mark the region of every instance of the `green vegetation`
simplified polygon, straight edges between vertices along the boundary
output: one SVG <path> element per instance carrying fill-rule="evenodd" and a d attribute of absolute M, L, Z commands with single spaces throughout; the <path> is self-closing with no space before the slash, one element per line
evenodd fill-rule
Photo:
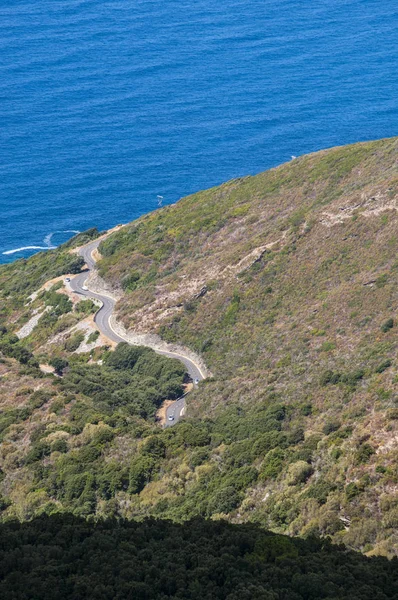
<path fill-rule="evenodd" d="M 41 287 L 45 282 L 63 275 L 79 273 L 84 265 L 83 259 L 76 254 L 71 253 L 71 249 L 75 248 L 96 238 L 100 233 L 94 228 L 75 236 L 68 242 L 57 249 L 35 255 L 28 259 L 21 259 L 13 263 L 1 266 L 0 273 L 0 319 L 9 318 L 15 310 L 20 310 L 26 302 L 27 296 Z M 51 304 L 50 297 L 45 298 Z"/>
<path fill-rule="evenodd" d="M 393 318 L 390 318 L 382 324 L 381 329 L 384 332 L 382 333 L 387 333 L 388 331 L 394 327 L 394 322 Z"/>
<path fill-rule="evenodd" d="M 326 537 L 369 555 L 396 556 L 397 498 L 397 363 L 396 292 L 398 284 L 396 139 L 335 149 L 303 157 L 261 175 L 236 180 L 193 196 L 144 217 L 106 238 L 101 245 L 100 274 L 123 295 L 117 306 L 118 317 L 127 327 L 159 335 L 167 341 L 182 343 L 201 354 L 213 374 L 187 397 L 187 418 L 171 428 L 161 429 L 153 417 L 162 400 L 179 396 L 183 379 L 182 366 L 140 349 L 122 345 L 113 353 L 103 346 L 82 354 L 81 340 L 91 343 L 97 334 L 77 326 L 95 308 L 84 302 L 73 303 L 60 287 L 41 292 L 29 302 L 27 296 L 41 287 L 49 259 L 47 254 L 0 269 L 0 282 L 5 280 L 9 292 L 3 296 L 0 377 L 3 480 L 0 484 L 4 520 L 67 510 L 81 516 L 137 518 L 169 518 L 176 522 L 199 517 L 257 524 L 282 534 Z M 35 315 L 47 310 L 26 338 L 18 340 L 14 334 Z M 36 366 L 57 359 L 61 377 L 45 376 Z M 64 248 L 54 252 L 53 265 L 74 257 Z M 24 276 L 34 271 L 41 276 L 17 293 Z"/>
<path fill-rule="evenodd" d="M 380 558 L 369 559 L 331 544 L 327 541 L 294 539 L 268 533 L 253 525 L 231 525 L 227 523 L 197 520 L 181 525 L 159 520 L 146 520 L 140 523 L 128 521 L 102 520 L 95 524 L 64 514 L 40 517 L 28 523 L 10 523 L 0 526 L 0 535 L 3 542 L 0 554 L 0 595 L 5 600 L 29 600 L 34 597 L 43 600 L 58 600 L 82 598 L 96 600 L 154 599 L 229 600 L 268 600 L 287 598 L 291 600 L 392 600 L 398 596 L 398 578 L 396 565 Z"/>
<path fill-rule="evenodd" d="M 55 371 L 58 375 L 62 375 L 64 370 L 68 365 L 68 361 L 62 358 L 58 357 L 55 357 L 50 360 L 49 364 L 53 367 L 54 367 Z"/>
<path fill-rule="evenodd" d="M 37 362 L 34 358 L 32 353 L 21 343 L 16 335 L 8 332 L 6 326 L 0 326 L 0 351 L 3 355 L 14 358 L 22 364 L 32 364 L 37 365 Z"/>
<path fill-rule="evenodd" d="M 169 507 L 162 501 L 163 513 L 173 518 L 192 508 L 190 498 L 197 498 L 197 512 L 203 489 L 233 498 L 226 511 L 230 519 L 256 520 L 275 530 L 305 535 L 311 532 L 332 537 L 367 552 L 396 553 L 390 520 L 380 515 L 378 498 L 387 495 L 397 476 L 393 442 L 397 425 L 390 417 L 398 400 L 394 391 L 398 346 L 395 330 L 395 295 L 398 284 L 398 255 L 396 199 L 397 191 L 396 157 L 398 141 L 394 139 L 339 148 L 307 156 L 260 175 L 233 181 L 187 198 L 172 206 L 152 213 L 107 238 L 99 247 L 104 259 L 99 264 L 102 277 L 127 291 L 118 305 L 118 315 L 127 327 L 140 327 L 144 315 L 147 331 L 157 333 L 167 341 L 183 343 L 202 354 L 214 377 L 187 399 L 193 428 L 205 423 L 211 439 L 200 465 L 182 477 L 170 460 L 160 490 L 174 495 Z M 219 472 L 233 472 L 230 455 L 238 455 L 237 464 L 255 469 L 259 476 L 243 489 L 236 478 L 225 493 Z M 274 404 L 285 406 L 284 420 L 273 422 L 275 446 L 266 438 L 271 424 L 262 424 L 259 414 Z M 151 502 L 156 515 L 156 500 L 151 486 L 143 490 L 141 511 Z M 172 478 L 183 479 L 176 499 L 170 482 Z M 352 498 L 344 492 L 353 483 L 358 493 Z M 199 514 L 218 511 L 216 501 Z M 251 423 L 242 435 L 237 435 L 246 419 Z M 185 457 L 185 464 L 191 468 L 193 457 Z M 166 311 L 159 312 L 159 297 Z M 317 482 L 320 475 L 323 483 L 319 492 Z M 260 454 L 253 454 L 253 448 L 263 448 Z"/>
<path fill-rule="evenodd" d="M 132 347 L 121 343 L 113 353 L 105 353 L 103 366 L 87 364 L 81 360 L 68 362 L 53 358 L 52 363 L 58 374 L 64 374 L 60 379 L 51 378 L 51 385 L 46 388 L 28 389 L 27 393 L 17 392 L 24 402 L 19 409 L 4 409 L 0 421 L 0 427 L 8 458 L 4 473 L 11 476 L 16 469 L 29 487 L 23 510 L 26 517 L 34 515 L 38 511 L 52 512 L 62 507 L 79 515 L 88 515 L 104 508 L 101 504 L 114 497 L 118 491 L 127 490 L 132 494 L 137 494 L 158 473 L 165 456 L 166 445 L 160 437 L 150 437 L 160 432 L 154 425 L 155 412 L 164 399 L 174 399 L 182 394 L 185 369 L 179 361 L 160 356 L 146 347 Z M 30 430 L 30 446 L 23 448 L 13 447 L 16 452 L 10 464 L 10 442 L 16 441 L 14 425 L 19 422 Z M 8 505 L 3 516 L 7 519 L 18 514 L 21 506 Z M 43 379 L 41 371 L 31 369 L 32 381 Z M 51 416 L 47 424 L 40 422 L 44 411 Z M 123 449 L 118 448 L 118 439 L 125 439 L 127 443 Z M 125 455 L 123 462 L 117 459 L 119 450 Z"/>

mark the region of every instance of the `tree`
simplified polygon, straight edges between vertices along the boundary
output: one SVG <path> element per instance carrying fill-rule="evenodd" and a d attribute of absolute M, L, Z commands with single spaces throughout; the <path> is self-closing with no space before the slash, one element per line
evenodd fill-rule
<path fill-rule="evenodd" d="M 69 364 L 67 360 L 60 357 L 53 357 L 49 362 L 50 365 L 55 369 L 55 373 L 61 376 L 64 370 L 68 365 Z"/>
<path fill-rule="evenodd" d="M 105 361 L 108 366 L 114 369 L 121 370 L 131 370 L 135 365 L 137 361 L 142 354 L 148 350 L 144 347 L 136 346 L 131 346 L 127 343 L 123 342 L 118 344 L 114 352 L 109 354 Z"/>
<path fill-rule="evenodd" d="M 69 273 L 73 274 L 77 274 L 81 271 L 85 264 L 85 262 L 83 258 L 79 256 L 77 256 L 69 263 L 68 268 Z"/>
<path fill-rule="evenodd" d="M 226 486 L 226 487 L 219 489 L 209 501 L 208 506 L 208 514 L 210 515 L 216 513 L 229 513 L 236 508 L 239 504 L 241 499 L 239 494 L 233 486 Z"/>

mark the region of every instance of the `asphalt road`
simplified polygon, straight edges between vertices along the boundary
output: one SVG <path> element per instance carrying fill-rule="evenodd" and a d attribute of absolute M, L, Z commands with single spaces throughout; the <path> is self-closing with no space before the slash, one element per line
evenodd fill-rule
<path fill-rule="evenodd" d="M 80 249 L 79 253 L 84 259 L 88 269 L 75 277 L 71 280 L 70 285 L 71 289 L 80 295 L 101 300 L 102 306 L 94 316 L 94 320 L 99 330 L 108 338 L 118 343 L 127 341 L 122 337 L 115 333 L 110 324 L 110 318 L 114 310 L 115 304 L 115 300 L 105 295 L 101 295 L 84 288 L 87 287 L 86 282 L 91 270 L 95 268 L 95 261 L 92 256 L 93 250 L 97 249 L 101 240 L 96 240 Z M 198 366 L 190 359 L 177 353 L 164 351 L 155 351 L 159 354 L 179 359 L 185 366 L 195 386 L 205 378 Z M 166 412 L 166 427 L 171 426 L 178 422 L 181 417 L 186 405 L 185 398 L 181 398 L 172 403 L 168 408 Z"/>

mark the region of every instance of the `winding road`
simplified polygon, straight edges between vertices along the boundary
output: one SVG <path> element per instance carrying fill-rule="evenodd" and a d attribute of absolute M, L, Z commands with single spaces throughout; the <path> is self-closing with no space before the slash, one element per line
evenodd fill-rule
<path fill-rule="evenodd" d="M 87 266 L 87 270 L 79 274 L 72 279 L 69 284 L 72 290 L 77 293 L 86 297 L 99 300 L 102 304 L 101 308 L 95 313 L 94 320 L 101 333 L 114 342 L 129 342 L 114 331 L 111 324 L 110 319 L 115 307 L 115 300 L 111 297 L 105 294 L 99 294 L 91 291 L 88 287 L 86 282 L 91 271 L 95 269 L 95 260 L 92 255 L 93 251 L 97 249 L 102 239 L 91 242 L 79 250 L 79 254 L 83 257 Z M 200 368 L 190 359 L 184 355 L 169 351 L 163 351 L 155 349 L 156 353 L 180 360 L 186 368 L 196 387 L 198 382 L 202 381 L 205 377 Z M 185 410 L 185 397 L 175 400 L 167 409 L 165 427 L 171 426 L 178 422 Z"/>

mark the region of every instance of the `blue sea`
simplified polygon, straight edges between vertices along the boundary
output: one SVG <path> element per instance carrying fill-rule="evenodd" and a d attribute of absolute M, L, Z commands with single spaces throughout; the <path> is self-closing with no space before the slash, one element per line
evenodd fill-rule
<path fill-rule="evenodd" d="M 242 175 L 254 174 L 307 152 L 353 142 L 398 135 L 398 3 L 394 0 L 193 0 L 0 0 L 0 262 L 6 262 L 58 244 L 77 232 L 96 225 L 101 230 L 128 221 L 190 193 Z"/>

